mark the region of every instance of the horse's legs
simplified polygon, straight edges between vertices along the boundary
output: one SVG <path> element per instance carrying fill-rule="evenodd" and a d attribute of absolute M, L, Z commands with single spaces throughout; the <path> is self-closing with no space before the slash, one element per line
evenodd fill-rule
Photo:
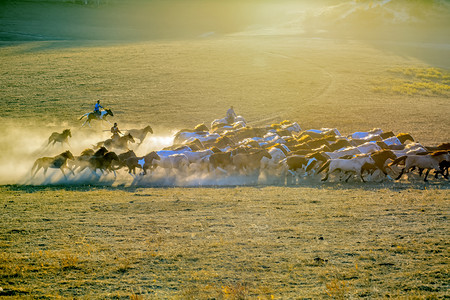
<path fill-rule="evenodd" d="M 63 167 L 60 168 L 60 169 L 62 173 L 63 174 L 65 179 L 67 179 L 67 177 L 63 169 Z"/>
<path fill-rule="evenodd" d="M 350 174 L 345 181 L 345 182 L 349 182 L 348 181 L 350 178 L 351 177 L 354 175 L 351 171 L 347 171 L 343 174 L 351 173 Z"/>
<path fill-rule="evenodd" d="M 33 173 L 32 171 L 32 177 L 34 177 L 37 173 L 42 167 L 43 166 L 38 165 L 34 171 Z"/>
<path fill-rule="evenodd" d="M 425 176 L 424 181 L 427 182 L 428 181 L 427 178 L 428 175 L 431 170 L 432 169 L 428 169 L 426 173 L 425 172 Z"/>
<path fill-rule="evenodd" d="M 359 175 L 362 181 L 362 182 L 366 182 L 363 177 L 361 173 Z M 373 173 L 372 174 L 373 176 Z"/>
<path fill-rule="evenodd" d="M 322 181 L 326 181 L 327 180 L 329 176 L 329 172 L 327 170 L 326 176 L 322 179 L 320 180 Z"/>
<path fill-rule="evenodd" d="M 403 168 L 400 173 L 395 179 L 395 180 L 399 180 L 403 174 L 406 168 Z"/>

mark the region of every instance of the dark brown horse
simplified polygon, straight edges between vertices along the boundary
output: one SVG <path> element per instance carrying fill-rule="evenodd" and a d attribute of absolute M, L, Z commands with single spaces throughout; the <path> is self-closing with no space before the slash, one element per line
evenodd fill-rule
<path fill-rule="evenodd" d="M 69 137 L 72 137 L 70 129 L 66 129 L 61 132 L 63 133 L 53 132 L 51 135 L 48 139 L 48 145 L 53 142 L 52 146 L 53 144 L 54 146 L 56 142 L 60 142 L 62 146 L 65 142 L 66 143 L 70 146 L 68 140 Z"/>
<path fill-rule="evenodd" d="M 82 116 L 81 116 L 79 120 L 84 119 L 82 118 L 86 117 L 86 121 L 83 123 L 81 127 L 84 127 L 86 123 L 87 124 L 88 124 L 90 128 L 91 126 L 90 124 L 91 120 L 95 120 L 106 121 L 111 124 L 106 118 L 108 116 L 114 116 L 114 115 L 110 109 L 105 109 L 105 110 L 100 112 L 100 114 L 94 113 L 96 112 L 91 112 L 87 113 Z"/>
<path fill-rule="evenodd" d="M 33 165 L 31 170 L 33 178 L 42 167 L 44 170 L 44 174 L 45 176 L 48 169 L 49 168 L 51 168 L 60 169 L 64 176 L 65 178 L 66 176 L 64 169 L 69 169 L 73 174 L 73 172 L 67 165 L 67 160 L 73 160 L 74 158 L 71 152 L 70 151 L 66 151 L 54 157 L 46 157 L 38 158 Z"/>
<path fill-rule="evenodd" d="M 118 163 L 119 159 L 116 153 L 112 152 L 108 152 L 106 148 L 105 147 L 101 147 L 93 156 L 89 158 L 89 167 L 93 173 L 96 173 L 97 169 L 98 169 L 102 170 L 101 171 L 103 175 L 105 171 L 113 172 L 115 177 L 116 175 L 115 170 L 114 170 L 112 162 L 115 161 Z"/>
<path fill-rule="evenodd" d="M 116 170 L 122 167 L 126 166 L 126 160 L 133 157 L 136 157 L 136 155 L 134 151 L 133 150 L 129 150 L 129 151 L 119 154 L 118 153 L 119 162 L 118 162 Z"/>
<path fill-rule="evenodd" d="M 142 157 L 131 157 L 126 160 L 125 163 L 128 168 L 128 173 L 131 174 L 131 173 L 136 174 L 136 168 L 139 168 L 143 170 L 143 175 L 147 175 L 147 170 L 152 170 L 156 168 L 156 165 L 152 162 L 155 160 L 159 160 L 161 159 L 159 155 L 154 151 L 153 151 L 148 154 Z"/>

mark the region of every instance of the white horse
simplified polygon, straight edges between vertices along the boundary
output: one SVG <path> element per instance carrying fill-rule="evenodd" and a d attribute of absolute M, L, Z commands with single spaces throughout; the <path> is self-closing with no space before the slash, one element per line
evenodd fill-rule
<path fill-rule="evenodd" d="M 368 142 L 356 147 L 359 151 L 363 154 L 373 153 L 378 151 L 382 148 L 375 143 L 371 142 Z"/>
<path fill-rule="evenodd" d="M 200 161 L 203 157 L 208 156 L 214 153 L 212 150 L 208 149 L 207 150 L 195 151 L 187 151 L 182 153 L 188 158 L 188 159 L 190 163 L 196 163 Z"/>
<path fill-rule="evenodd" d="M 353 155 L 362 154 L 360 150 L 355 147 L 347 147 L 349 148 L 345 148 L 342 150 L 331 152 L 324 152 L 326 155 L 332 159 L 337 159 L 344 156 L 349 155 Z"/>
<path fill-rule="evenodd" d="M 359 176 L 364 183 L 365 181 L 361 174 L 361 167 L 366 163 L 374 164 L 374 160 L 369 155 L 357 156 L 351 159 L 331 159 L 325 163 L 322 167 L 318 172 L 318 174 L 324 170 L 327 170 L 326 176 L 321 181 L 326 181 L 331 173 L 337 171 L 341 171 L 346 174 L 351 173 L 345 181 L 347 182 L 352 175 L 354 174 Z"/>
<path fill-rule="evenodd" d="M 184 154 L 182 153 L 178 153 L 180 154 L 175 154 L 168 156 L 160 156 L 160 160 L 155 160 L 155 165 L 161 168 L 165 169 L 165 170 L 167 174 L 171 171 L 178 172 L 176 171 L 182 172 L 186 172 L 190 164 L 188 157 Z"/>
<path fill-rule="evenodd" d="M 379 128 L 375 128 L 370 131 L 366 132 L 355 132 L 348 137 L 351 137 L 353 139 L 366 139 L 370 137 L 375 135 L 379 135 L 383 133 L 383 131 Z"/>
<path fill-rule="evenodd" d="M 234 122 L 233 124 L 229 124 L 226 118 L 219 119 L 215 119 L 211 124 L 211 129 L 215 127 L 221 127 L 226 125 L 230 125 L 232 127 L 236 124 L 237 125 L 240 127 L 246 127 L 246 123 L 245 119 L 241 116 L 237 116 L 234 120 Z"/>
<path fill-rule="evenodd" d="M 109 109 L 105 109 L 105 110 L 100 112 L 100 114 L 99 114 L 92 112 L 87 113 L 81 116 L 79 120 L 80 120 L 85 117 L 87 118 L 85 122 L 83 123 L 81 127 L 85 127 L 83 126 L 87 123 L 91 128 L 90 121 L 93 120 L 106 121 L 110 124 L 112 125 L 106 118 L 108 115 L 113 116 L 113 114 L 111 110 Z"/>

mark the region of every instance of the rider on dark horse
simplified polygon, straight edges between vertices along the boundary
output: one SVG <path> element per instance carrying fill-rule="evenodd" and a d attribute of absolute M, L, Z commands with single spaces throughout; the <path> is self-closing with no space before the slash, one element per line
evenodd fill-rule
<path fill-rule="evenodd" d="M 113 127 L 111 127 L 111 132 L 112 134 L 111 139 L 114 140 L 118 140 L 120 136 L 121 135 L 118 135 L 123 133 L 119 130 L 117 122 L 116 124 L 115 122 Z"/>
<path fill-rule="evenodd" d="M 103 108 L 100 104 L 100 100 L 97 100 L 97 101 L 94 108 L 94 112 L 99 118 L 101 114 L 101 113 L 100 109 L 104 109 Z"/>

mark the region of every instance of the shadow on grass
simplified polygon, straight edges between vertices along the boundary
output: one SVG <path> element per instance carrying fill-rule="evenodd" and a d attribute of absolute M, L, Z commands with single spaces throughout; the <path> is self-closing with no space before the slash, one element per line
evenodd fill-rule
<path fill-rule="evenodd" d="M 400 191 L 409 189 L 422 190 L 445 190 L 450 189 L 450 181 L 446 180 L 438 180 L 426 182 L 421 181 L 413 182 L 408 182 L 404 181 L 398 182 L 393 182 L 389 181 L 383 182 L 368 182 L 364 183 L 358 182 L 351 182 L 347 183 L 343 182 L 316 182 L 306 181 L 295 184 L 286 185 L 280 184 L 269 184 L 265 185 L 259 184 L 233 185 L 196 185 L 188 186 L 166 185 L 153 185 L 147 184 L 131 186 L 123 184 L 124 185 L 92 184 L 70 184 L 26 185 L 13 184 L 0 186 L 5 189 L 12 191 L 18 191 L 28 193 L 32 193 L 44 191 L 66 191 L 89 192 L 98 190 L 119 191 L 134 193 L 138 190 L 155 188 L 158 189 L 223 189 L 248 188 L 283 187 L 289 189 L 305 188 L 320 189 L 347 190 L 381 190 L 388 189 L 394 191 Z"/>

